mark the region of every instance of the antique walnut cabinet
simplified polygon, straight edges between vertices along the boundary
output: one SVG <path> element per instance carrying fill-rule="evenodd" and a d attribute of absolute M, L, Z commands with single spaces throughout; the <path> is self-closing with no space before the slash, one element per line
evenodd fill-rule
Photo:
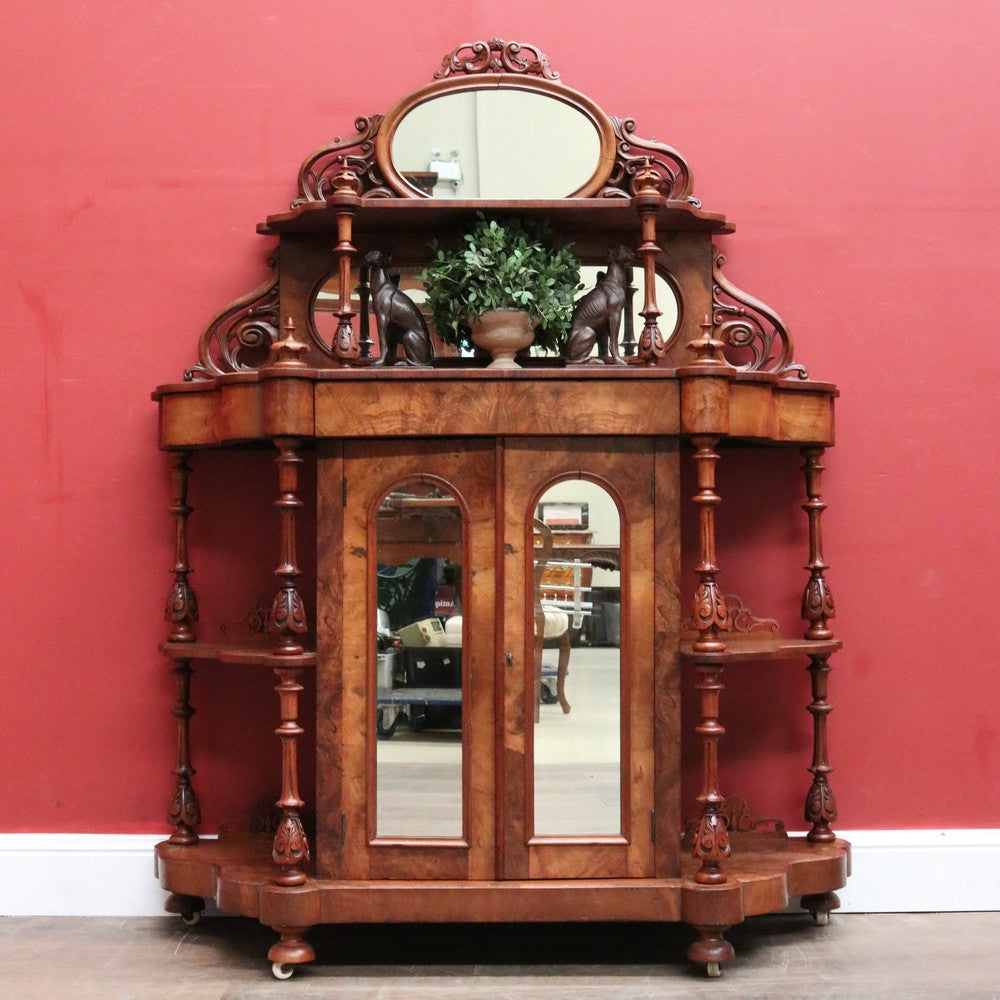
<path fill-rule="evenodd" d="M 162 652 L 175 666 L 178 755 L 169 818 L 175 832 L 155 850 L 168 910 L 194 921 L 210 897 L 225 911 L 256 917 L 278 933 L 268 958 L 281 979 L 314 958 L 307 931 L 316 924 L 379 921 L 685 921 L 695 930 L 688 956 L 714 976 L 734 953 L 723 932 L 747 916 L 781 910 L 792 896 L 824 923 L 848 874 L 849 847 L 830 830 L 835 811 L 826 746 L 828 657 L 838 649 L 821 541 L 823 450 L 833 443 L 835 386 L 809 378 L 778 315 L 728 282 L 712 237 L 733 231 L 724 217 L 701 209 L 685 159 L 566 86 L 534 46 L 493 41 L 464 45 L 446 57 L 434 81 L 310 156 L 300 168 L 296 201 L 258 227 L 276 242 L 270 279 L 215 317 L 201 335 L 198 361 L 178 383 L 159 386 L 160 444 L 172 457 L 176 555 Z M 633 251 L 619 349 L 572 364 L 560 357 L 529 357 L 507 370 L 435 346 L 431 362 L 380 364 L 389 322 L 372 304 L 382 292 L 420 303 L 419 273 L 434 240 L 446 248 L 477 216 L 544 220 L 594 272 L 621 246 Z M 277 470 L 274 511 L 261 511 L 261 526 L 274 522 L 275 592 L 264 629 L 200 638 L 188 547 L 188 482 L 197 451 L 272 448 Z M 801 638 L 780 636 L 775 621 L 752 615 L 754 594 L 728 595 L 715 533 L 718 446 L 800 448 L 809 536 Z M 273 819 L 258 831 L 202 837 L 189 737 L 193 661 L 272 669 L 277 679 L 280 797 Z M 728 665 L 749 661 L 798 661 L 811 676 L 813 743 L 803 836 L 788 836 L 781 823 L 754 821 L 743 803 L 719 791 L 721 677 Z M 697 689 L 700 796 L 681 802 L 681 683 Z M 697 526 L 697 564 L 685 580 L 680 573 L 680 523 L 688 515 Z M 553 705 L 543 630 L 560 643 L 559 702 Z M 316 794 L 299 786 L 299 755 L 316 758 Z M 316 547 L 316 579 L 304 579 L 297 554 L 305 542 Z M 694 502 L 680 496 L 680 462 L 694 463 Z M 307 685 L 316 690 L 317 718 L 300 718 L 299 696 Z M 316 498 L 299 483 L 304 462 L 315 466 Z M 562 566 L 562 592 L 539 590 Z M 592 629 L 600 610 L 607 629 L 603 646 Z M 397 279 L 375 273 L 389 257 Z"/>

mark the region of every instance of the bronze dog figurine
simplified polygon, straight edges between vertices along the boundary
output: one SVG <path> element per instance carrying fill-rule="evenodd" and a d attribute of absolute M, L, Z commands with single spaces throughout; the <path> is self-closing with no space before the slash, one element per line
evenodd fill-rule
<path fill-rule="evenodd" d="M 619 346 L 619 336 L 628 280 L 626 269 L 633 261 L 632 251 L 625 247 L 616 247 L 610 251 L 608 271 L 587 294 L 577 301 L 574 307 L 567 347 L 567 360 L 572 364 L 586 364 L 595 342 L 598 347 L 598 358 L 605 363 L 625 365 Z"/>
<path fill-rule="evenodd" d="M 363 262 L 370 270 L 371 300 L 382 353 L 374 365 L 379 366 L 389 366 L 397 363 L 397 351 L 401 346 L 405 355 L 405 363 L 418 366 L 429 365 L 434 355 L 427 326 L 423 316 L 411 299 L 399 289 L 388 273 L 390 257 L 382 251 L 372 251 L 365 255 Z"/>

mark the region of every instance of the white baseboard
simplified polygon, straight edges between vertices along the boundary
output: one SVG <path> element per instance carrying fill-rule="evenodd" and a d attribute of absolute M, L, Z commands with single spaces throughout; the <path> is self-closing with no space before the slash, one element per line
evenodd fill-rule
<path fill-rule="evenodd" d="M 852 873 L 845 888 L 837 891 L 842 904 L 841 912 L 939 912 L 1000 910 L 1000 829 L 947 829 L 943 830 L 867 831 L 837 831 L 852 847 Z"/>
<path fill-rule="evenodd" d="M 165 896 L 153 874 L 153 847 L 163 836 L 146 835 L 48 834 L 0 834 L 0 916 L 162 916 Z M 1000 910 L 1000 829 L 966 830 L 845 831 L 840 834 L 852 843 L 853 872 L 846 888 L 839 891 L 843 912 L 919 912 Z"/>

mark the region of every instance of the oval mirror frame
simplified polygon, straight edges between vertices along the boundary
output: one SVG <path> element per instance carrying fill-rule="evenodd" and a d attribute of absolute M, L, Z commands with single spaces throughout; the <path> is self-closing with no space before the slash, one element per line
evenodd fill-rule
<path fill-rule="evenodd" d="M 395 133 L 407 115 L 418 106 L 447 95 L 488 90 L 528 92 L 561 102 L 577 112 L 593 125 L 598 139 L 597 161 L 589 178 L 575 190 L 565 194 L 565 198 L 581 198 L 594 196 L 602 189 L 614 168 L 616 157 L 616 141 L 614 127 L 608 115 L 585 95 L 559 84 L 538 78 L 526 78 L 498 74 L 474 77 L 450 78 L 436 81 L 406 96 L 385 114 L 375 138 L 375 154 L 378 167 L 387 185 L 402 198 L 429 199 L 431 194 L 413 185 L 400 172 L 392 160 L 392 146 Z"/>

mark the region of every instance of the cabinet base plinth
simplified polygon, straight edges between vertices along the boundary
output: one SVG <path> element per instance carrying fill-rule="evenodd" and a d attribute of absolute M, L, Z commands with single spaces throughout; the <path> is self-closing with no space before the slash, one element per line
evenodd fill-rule
<path fill-rule="evenodd" d="M 732 959 L 732 948 L 721 932 L 749 916 L 781 911 L 795 895 L 813 903 L 834 904 L 834 890 L 846 885 L 850 846 L 844 841 L 822 844 L 770 834 L 736 834 L 731 858 L 726 862 L 727 883 L 708 887 L 693 880 L 699 862 L 685 858 L 679 878 L 600 879 L 511 881 L 396 880 L 344 881 L 309 876 L 303 886 L 276 887 L 269 837 L 231 836 L 181 846 L 165 841 L 155 847 L 161 885 L 178 897 L 213 898 L 224 912 L 256 918 L 282 935 L 272 949 L 272 961 L 294 965 L 314 960 L 303 933 L 316 924 L 423 922 L 432 923 L 621 921 L 686 922 L 699 932 L 688 956 L 695 961 L 714 965 Z"/>

